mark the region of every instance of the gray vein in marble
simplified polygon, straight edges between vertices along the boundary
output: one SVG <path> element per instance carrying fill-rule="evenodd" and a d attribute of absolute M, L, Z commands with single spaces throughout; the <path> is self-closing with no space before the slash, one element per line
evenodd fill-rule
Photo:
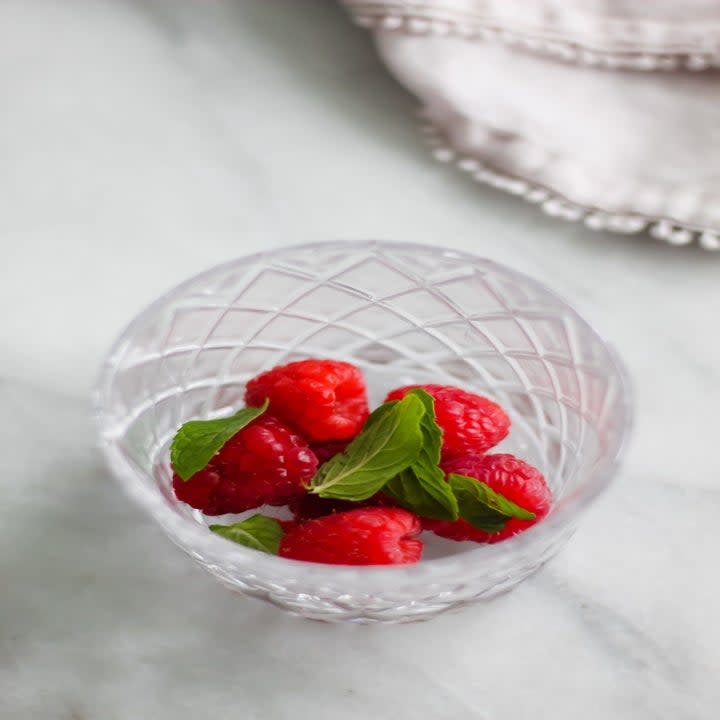
<path fill-rule="evenodd" d="M 658 643 L 619 610 L 596 600 L 591 596 L 580 591 L 567 581 L 548 571 L 540 574 L 535 580 L 536 586 L 551 595 L 554 602 L 562 603 L 592 638 L 596 648 L 603 647 L 616 672 L 621 673 L 632 679 L 627 685 L 628 689 L 632 688 L 633 706 L 636 712 L 651 718 L 666 718 L 670 720 L 710 720 L 689 684 L 688 671 L 684 658 L 670 656 L 669 651 Z"/>
<path fill-rule="evenodd" d="M 173 7 L 162 0 L 121 0 L 122 4 L 136 11 L 151 23 L 169 41 L 174 44 L 181 44 L 188 36 L 187 26 L 177 12 L 173 12 Z M 177 6 L 182 5 L 178 2 Z"/>
<path fill-rule="evenodd" d="M 426 666 L 426 654 L 421 654 L 420 656 L 406 658 L 407 666 L 417 674 L 415 681 L 436 697 L 439 704 L 446 707 L 448 720 L 459 717 L 468 717 L 477 720 L 494 720 L 494 718 L 483 709 L 484 704 L 483 699 L 469 696 L 466 689 L 462 683 L 453 678 L 448 679 L 428 670 Z M 429 647 L 428 652 L 433 652 Z"/>
<path fill-rule="evenodd" d="M 571 585 L 567 580 L 556 575 L 551 571 L 547 571 L 538 576 L 536 583 L 539 588 L 552 594 L 554 599 L 567 605 L 569 610 L 576 614 L 588 632 L 596 638 L 617 661 L 633 671 L 649 671 L 658 673 L 668 682 L 682 689 L 682 665 L 671 659 L 666 651 L 629 619 L 616 609 L 601 603 Z"/>

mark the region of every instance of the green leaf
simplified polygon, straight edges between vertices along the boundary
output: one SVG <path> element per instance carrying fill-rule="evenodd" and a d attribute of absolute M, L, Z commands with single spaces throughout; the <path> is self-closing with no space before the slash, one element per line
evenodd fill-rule
<path fill-rule="evenodd" d="M 457 499 L 460 516 L 474 527 L 490 533 L 502 530 L 509 519 L 514 518 L 529 520 L 536 518 L 535 514 L 522 508 L 494 491 L 485 483 L 460 474 L 449 474 L 448 482 Z"/>
<path fill-rule="evenodd" d="M 423 517 L 451 521 L 457 519 L 459 513 L 457 500 L 438 465 L 440 461 L 442 441 L 442 431 L 435 419 L 434 398 L 424 390 L 419 388 L 410 391 L 407 395 L 416 395 L 422 402 L 426 410 L 421 421 L 421 431 L 423 435 L 423 444 L 417 459 L 410 467 L 389 481 L 383 488 L 383 492 L 391 497 L 401 506 Z"/>
<path fill-rule="evenodd" d="M 280 542 L 284 534 L 282 527 L 278 521 L 272 518 L 257 514 L 242 521 L 229 525 L 210 525 L 209 529 L 215 533 L 227 539 L 250 548 L 277 555 L 279 548 Z"/>
<path fill-rule="evenodd" d="M 450 487 L 445 481 L 441 471 L 439 480 L 429 480 L 416 474 L 413 468 L 409 468 L 398 475 L 382 488 L 383 492 L 396 501 L 398 505 L 413 512 L 422 517 L 451 521 L 456 520 L 459 514 L 457 501 Z"/>
<path fill-rule="evenodd" d="M 423 440 L 420 424 L 425 411 L 422 401 L 413 395 L 408 395 L 401 400 L 385 403 L 372 413 L 360 434 L 351 442 L 343 453 L 337 455 L 322 465 L 311 482 L 311 492 L 323 497 L 356 501 L 367 499 L 381 489 L 388 481 L 411 465 L 417 459 Z"/>
<path fill-rule="evenodd" d="M 171 462 L 175 473 L 186 482 L 196 473 L 206 467 L 212 458 L 232 437 L 267 410 L 270 401 L 266 400 L 262 406 L 257 408 L 244 408 L 231 417 L 211 420 L 196 420 L 190 421 L 181 426 L 173 440 L 170 451 Z"/>

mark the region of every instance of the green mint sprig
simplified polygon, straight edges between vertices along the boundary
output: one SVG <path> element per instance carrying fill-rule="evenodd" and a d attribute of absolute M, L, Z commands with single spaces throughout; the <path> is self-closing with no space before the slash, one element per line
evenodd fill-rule
<path fill-rule="evenodd" d="M 266 400 L 262 406 L 245 408 L 230 417 L 211 420 L 196 420 L 190 421 L 181 426 L 174 438 L 170 450 L 171 463 L 174 471 L 183 481 L 187 481 L 196 473 L 206 467 L 212 458 L 232 437 L 267 410 L 270 401 Z"/>
<path fill-rule="evenodd" d="M 423 517 L 453 522 L 460 516 L 473 526 L 488 532 L 500 532 L 510 518 L 534 519 L 534 515 L 492 490 L 487 484 L 463 475 L 452 474 L 447 477 L 439 467 L 442 443 L 442 431 L 435 419 L 434 399 L 425 390 L 418 388 L 407 393 L 403 400 L 386 402 L 371 414 L 362 431 L 343 452 L 321 466 L 310 485 L 310 491 L 323 497 L 353 501 L 365 500 L 381 490 L 399 505 Z"/>
<path fill-rule="evenodd" d="M 271 554 L 278 555 L 279 546 L 284 533 L 282 526 L 277 520 L 260 514 L 256 514 L 242 521 L 229 525 L 214 524 L 208 527 L 211 531 L 227 539 L 250 548 Z"/>
<path fill-rule="evenodd" d="M 423 402 L 415 395 L 408 395 L 401 400 L 385 403 L 371 414 L 361 432 L 348 446 L 344 452 L 335 456 L 321 466 L 310 484 L 310 492 L 322 497 L 358 501 L 369 498 L 381 489 L 387 482 L 407 468 L 418 458 L 423 442 L 423 436 L 420 425 L 425 409 Z"/>
<path fill-rule="evenodd" d="M 460 516 L 467 522 L 474 527 L 489 533 L 499 532 L 504 528 L 508 520 L 512 518 L 531 520 L 536 517 L 535 513 L 526 510 L 494 491 L 485 483 L 470 477 L 458 474 L 449 474 L 447 479 L 449 486 L 457 499 Z"/>
<path fill-rule="evenodd" d="M 423 437 L 423 443 L 419 454 L 415 462 L 388 482 L 381 490 L 401 506 L 423 517 L 441 520 L 452 521 L 458 518 L 459 512 L 457 500 L 450 486 L 445 480 L 443 471 L 439 467 L 442 443 L 442 431 L 435 419 L 434 398 L 422 388 L 412 389 L 408 394 L 417 396 L 424 405 L 425 411 L 421 419 L 420 427 Z"/>

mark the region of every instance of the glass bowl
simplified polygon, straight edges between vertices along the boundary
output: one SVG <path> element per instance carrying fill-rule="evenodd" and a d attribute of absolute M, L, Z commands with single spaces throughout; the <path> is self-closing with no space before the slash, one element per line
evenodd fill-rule
<path fill-rule="evenodd" d="M 397 622 L 417 620 L 498 595 L 540 568 L 572 534 L 584 511 L 613 476 L 629 428 L 630 394 L 625 373 L 613 351 L 571 307 L 533 279 L 494 262 L 457 251 L 421 245 L 369 241 L 321 243 L 273 250 L 234 260 L 200 274 L 161 297 L 137 317 L 114 344 L 104 363 L 96 394 L 101 443 L 113 474 L 177 545 L 230 588 L 309 618 L 332 621 Z M 411 383 L 454 384 L 500 401 L 513 421 L 510 436 L 498 449 L 513 452 L 539 467 L 551 486 L 555 502 L 548 517 L 523 534 L 493 546 L 452 542 L 427 533 L 424 559 L 417 565 L 389 567 L 332 566 L 293 561 L 257 552 L 217 536 L 207 529 L 208 520 L 173 497 L 168 446 L 178 427 L 188 419 L 226 416 L 242 406 L 245 381 L 270 367 L 306 357 L 330 357 L 356 363 L 366 374 L 372 407 L 380 403 L 388 389 Z"/>

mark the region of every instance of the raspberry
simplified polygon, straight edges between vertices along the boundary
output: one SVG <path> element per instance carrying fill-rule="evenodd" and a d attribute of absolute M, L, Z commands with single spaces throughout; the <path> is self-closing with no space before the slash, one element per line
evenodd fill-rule
<path fill-rule="evenodd" d="M 211 512 L 215 507 L 215 493 L 222 480 L 221 473 L 210 465 L 196 473 L 188 481 L 183 481 L 177 474 L 173 474 L 173 488 L 177 499 L 197 509 L 208 510 L 208 514 L 223 514 L 219 512 Z"/>
<path fill-rule="evenodd" d="M 297 522 L 293 520 L 278 520 L 278 524 L 279 523 L 284 533 L 286 533 L 293 529 L 297 527 Z"/>
<path fill-rule="evenodd" d="M 379 565 L 416 563 L 422 554 L 423 543 L 415 538 L 422 530 L 419 518 L 406 510 L 395 508 L 362 508 L 350 511 L 338 513 L 307 521 L 285 535 L 281 541 L 279 553 L 282 557 L 312 562 L 351 565 Z"/>
<path fill-rule="evenodd" d="M 424 527 L 443 537 L 459 541 L 468 540 L 486 543 L 495 543 L 524 531 L 547 515 L 549 511 L 552 499 L 551 492 L 539 470 L 510 454 L 492 454 L 481 457 L 473 455 L 459 456 L 443 463 L 442 468 L 448 474 L 452 473 L 461 474 L 484 482 L 493 490 L 519 506 L 536 514 L 534 520 L 509 519 L 502 531 L 489 533 L 473 527 L 462 518 L 452 522 L 425 520 Z"/>
<path fill-rule="evenodd" d="M 318 460 L 319 465 L 322 465 L 336 455 L 344 451 L 349 443 L 345 442 L 331 442 L 319 444 L 311 445 L 311 448 Z"/>
<path fill-rule="evenodd" d="M 304 440 L 272 416 L 262 415 L 233 436 L 212 459 L 208 466 L 185 481 L 174 474 L 173 487 L 178 499 L 210 515 L 240 512 L 263 505 L 284 505 L 291 499 L 306 492 L 305 486 L 314 475 L 318 466 L 317 459 Z"/>
<path fill-rule="evenodd" d="M 436 419 L 443 432 L 443 459 L 448 459 L 454 456 L 470 453 L 481 454 L 496 445 L 507 436 L 510 426 L 510 420 L 500 406 L 487 398 L 468 392 L 456 387 L 430 384 L 405 386 L 392 391 L 386 396 L 386 401 L 402 399 L 410 389 L 422 388 L 434 398 Z"/>
<path fill-rule="evenodd" d="M 342 512 L 354 509 L 361 506 L 359 503 L 351 501 L 326 498 L 322 498 L 314 494 L 307 493 L 299 497 L 294 498 L 289 501 L 288 505 L 296 521 L 299 522 L 324 516 L 338 512 Z"/>
<path fill-rule="evenodd" d="M 245 400 L 248 405 L 258 406 L 269 398 L 271 412 L 299 432 L 312 443 L 349 440 L 361 430 L 369 414 L 365 382 L 360 370 L 349 363 L 331 360 L 308 359 L 277 367 L 250 380 L 246 386 Z"/>

